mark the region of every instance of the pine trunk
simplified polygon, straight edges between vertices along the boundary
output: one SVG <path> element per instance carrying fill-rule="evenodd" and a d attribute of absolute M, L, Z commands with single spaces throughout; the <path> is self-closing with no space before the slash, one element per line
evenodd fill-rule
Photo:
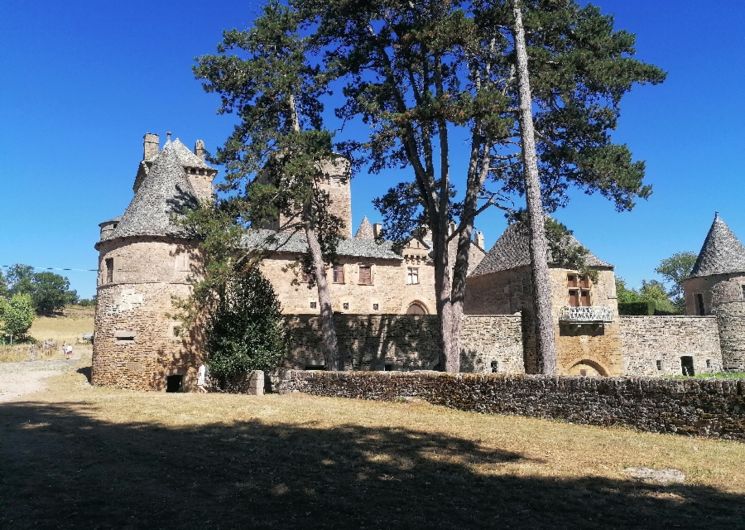
<path fill-rule="evenodd" d="M 517 61 L 517 78 L 519 86 L 519 105 L 523 163 L 524 163 L 526 199 L 530 232 L 530 245 L 533 292 L 533 299 L 535 310 L 536 344 L 541 373 L 551 375 L 556 373 L 556 353 L 553 320 L 551 305 L 551 291 L 547 252 L 547 244 L 544 225 L 544 215 L 538 170 L 532 109 L 532 102 L 525 35 L 522 18 L 520 0 L 513 0 L 515 50 Z"/>
<path fill-rule="evenodd" d="M 433 256 L 435 271 L 435 289 L 439 329 L 441 355 L 440 360 L 440 368 L 450 373 L 458 373 L 460 369 L 459 329 L 460 323 L 451 299 L 452 284 L 451 283 L 446 230 L 439 229 L 432 234 L 433 242 Z"/>
<path fill-rule="evenodd" d="M 339 357 L 337 337 L 335 328 L 331 298 L 328 287 L 324 262 L 319 241 L 315 230 L 306 223 L 305 232 L 312 264 L 313 273 L 317 288 L 320 310 L 322 341 L 327 370 L 344 370 L 344 364 Z"/>

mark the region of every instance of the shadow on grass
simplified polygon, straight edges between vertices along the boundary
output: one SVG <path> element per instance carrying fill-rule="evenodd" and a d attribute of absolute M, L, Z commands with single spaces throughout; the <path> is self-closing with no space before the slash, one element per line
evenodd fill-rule
<path fill-rule="evenodd" d="M 142 423 L 112 424 L 93 419 L 90 405 L 83 403 L 11 403 L 0 407 L 0 528 L 61 527 L 139 527 L 402 528 L 458 528 L 509 526 L 552 527 L 580 526 L 643 527 L 738 526 L 745 521 L 744 498 L 710 488 L 680 485 L 663 487 L 591 477 L 559 480 L 509 474 L 510 464 L 524 460 L 520 454 L 484 449 L 469 440 L 410 430 L 345 426 L 326 430 L 312 424 L 275 425 L 253 422 L 182 429 Z M 473 464 L 498 471 L 503 474 L 474 473 Z"/>

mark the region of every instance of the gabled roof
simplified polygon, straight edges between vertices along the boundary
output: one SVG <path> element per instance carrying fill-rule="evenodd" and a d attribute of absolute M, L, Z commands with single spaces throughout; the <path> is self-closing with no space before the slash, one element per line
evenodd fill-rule
<path fill-rule="evenodd" d="M 179 159 L 174 143 L 166 143 L 162 151 L 154 158 L 149 171 L 114 230 L 103 239 L 109 240 L 125 237 L 148 236 L 185 236 L 185 230 L 174 221 L 174 217 L 189 207 L 196 205 L 196 196 L 184 172 L 183 165 Z"/>
<path fill-rule="evenodd" d="M 358 229 L 355 235 L 355 239 L 369 240 L 373 240 L 375 239 L 373 227 L 366 216 L 365 216 L 360 224 Z"/>
<path fill-rule="evenodd" d="M 724 222 L 717 213 L 707 235 L 690 276 L 695 277 L 707 276 L 717 274 L 736 273 L 745 272 L 745 247 Z"/>
<path fill-rule="evenodd" d="M 178 137 L 170 143 L 173 148 L 181 165 L 185 167 L 190 167 L 206 169 L 212 171 L 216 171 L 203 160 L 182 143 Z M 165 146 L 169 146 L 169 142 L 166 142 Z"/>
<path fill-rule="evenodd" d="M 265 250 L 275 252 L 284 252 L 294 254 L 307 253 L 307 241 L 303 233 L 297 233 L 279 232 L 267 229 L 249 229 L 242 239 L 242 244 L 245 248 L 253 250 Z M 345 257 L 359 257 L 402 261 L 403 258 L 392 250 L 392 245 L 389 241 L 379 243 L 372 239 L 341 239 L 337 248 L 337 255 Z"/>
<path fill-rule="evenodd" d="M 492 248 L 470 275 L 479 276 L 513 269 L 530 265 L 529 236 L 529 230 L 524 224 L 514 223 L 508 227 Z M 611 264 L 601 260 L 592 253 L 588 253 L 586 260 L 587 266 L 595 268 L 614 268 Z M 568 234 L 561 243 L 569 248 L 582 245 L 574 236 Z M 548 264 L 555 265 L 550 255 Z"/>

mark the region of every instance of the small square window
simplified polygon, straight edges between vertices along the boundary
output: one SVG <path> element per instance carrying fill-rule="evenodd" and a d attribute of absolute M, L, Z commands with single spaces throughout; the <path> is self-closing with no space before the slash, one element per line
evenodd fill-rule
<path fill-rule="evenodd" d="M 315 301 L 310 301 L 309 305 L 311 309 L 316 309 L 317 307 L 317 302 Z"/>
<path fill-rule="evenodd" d="M 706 367 L 707 369 L 711 368 L 712 364 L 711 366 L 711 361 L 712 360 L 708 359 L 706 361 Z"/>
<path fill-rule="evenodd" d="M 342 305 L 343 309 L 345 310 L 349 310 L 349 304 L 348 302 L 344 302 Z"/>
<path fill-rule="evenodd" d="M 374 302 L 372 306 L 374 311 L 378 311 L 379 309 L 379 304 Z"/>

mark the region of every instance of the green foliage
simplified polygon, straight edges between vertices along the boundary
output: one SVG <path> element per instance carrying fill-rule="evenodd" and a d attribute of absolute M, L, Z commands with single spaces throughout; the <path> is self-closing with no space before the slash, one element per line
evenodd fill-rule
<path fill-rule="evenodd" d="M 279 303 L 270 283 L 263 277 L 258 268 L 252 266 L 244 275 L 236 276 L 226 283 L 219 296 L 215 310 L 209 315 L 206 328 L 207 338 L 208 363 L 211 374 L 224 386 L 230 386 L 231 381 L 239 380 L 250 370 L 270 370 L 278 366 L 287 349 L 285 332 Z"/>
<path fill-rule="evenodd" d="M 34 307 L 31 297 L 27 294 L 18 293 L 12 296 L 9 300 L 0 297 L 0 321 L 2 321 L 2 331 L 5 337 L 9 338 L 11 344 L 24 338 L 32 324 L 34 319 Z"/>
<path fill-rule="evenodd" d="M 35 272 L 32 266 L 17 264 L 10 267 L 7 275 L 9 286 L 8 292 L 12 295 L 19 294 L 26 294 L 31 297 L 36 313 L 44 315 L 51 315 L 62 310 L 65 305 L 78 302 L 77 292 L 69 289 L 69 281 L 66 277 L 48 271 L 40 272 Z"/>
<path fill-rule="evenodd" d="M 321 95 L 325 92 L 327 81 L 318 67 L 310 59 L 310 42 L 301 34 L 297 13 L 275 1 L 270 1 L 248 31 L 233 30 L 225 32 L 217 54 L 201 56 L 194 70 L 196 77 L 203 80 L 205 91 L 219 94 L 221 99 L 220 113 L 235 113 L 239 119 L 225 145 L 218 149 L 214 161 L 225 166 L 225 182 L 220 188 L 225 194 L 214 211 L 221 223 L 228 214 L 237 226 L 262 226 L 275 223 L 281 213 L 290 221 L 281 229 L 295 231 L 310 226 L 317 232 L 324 256 L 331 262 L 339 239 L 341 221 L 328 212 L 329 195 L 320 188 L 322 163 L 336 158 L 332 142 L 332 134 L 323 128 Z"/>
<path fill-rule="evenodd" d="M 1 268 L 0 270 L 0 298 L 6 297 L 8 294 L 8 286 L 6 278 Z"/>
<path fill-rule="evenodd" d="M 655 315 L 655 304 L 652 302 L 643 302 L 619 302 L 618 305 L 619 314 L 624 315 Z"/>
<path fill-rule="evenodd" d="M 641 302 L 640 298 L 639 293 L 634 290 L 627 287 L 624 279 L 616 275 L 615 281 L 616 285 L 616 289 L 617 299 L 620 304 L 631 304 Z M 630 314 L 636 314 L 634 313 L 627 313 Z"/>
<path fill-rule="evenodd" d="M 69 289 L 69 280 L 63 276 L 50 272 L 40 272 L 33 275 L 31 296 L 37 313 L 44 315 L 51 315 L 62 310 L 65 305 L 77 302 L 77 293 Z"/>
<path fill-rule="evenodd" d="M 654 271 L 662 276 L 667 288 L 668 294 L 675 306 L 682 312 L 685 308 L 684 291 L 682 285 L 682 281 L 688 277 L 693 269 L 697 259 L 697 255 L 692 252 L 678 252 L 667 258 L 663 259 Z"/>

